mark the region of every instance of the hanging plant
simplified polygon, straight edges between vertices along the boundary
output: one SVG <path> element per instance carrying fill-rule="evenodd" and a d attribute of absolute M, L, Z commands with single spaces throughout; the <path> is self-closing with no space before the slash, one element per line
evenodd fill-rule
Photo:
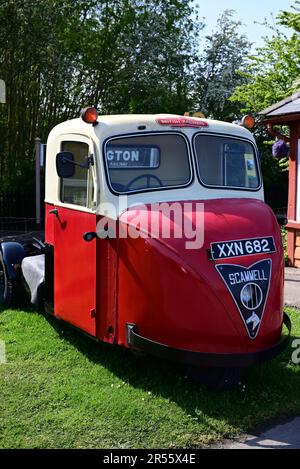
<path fill-rule="evenodd" d="M 273 157 L 279 159 L 288 157 L 290 149 L 286 142 L 283 140 L 279 140 L 275 142 L 275 143 L 272 147 L 272 153 Z"/>

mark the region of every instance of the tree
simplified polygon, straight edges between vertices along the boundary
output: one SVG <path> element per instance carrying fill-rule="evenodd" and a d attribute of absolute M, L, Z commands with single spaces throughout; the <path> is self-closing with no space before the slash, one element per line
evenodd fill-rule
<path fill-rule="evenodd" d="M 1 23 L 0 38 L 0 68 L 7 87 L 7 103 L 1 108 L 1 138 L 4 143 L 4 147 L 1 153 L 0 168 L 2 191 L 7 186 L 17 187 L 31 184 L 34 169 L 33 162 L 33 150 L 34 140 L 42 121 L 41 116 L 47 103 L 43 99 L 42 89 L 45 83 L 50 82 L 51 73 L 54 69 L 56 76 L 51 85 L 56 86 L 57 79 L 62 75 L 64 70 L 61 66 L 61 59 L 59 33 L 63 28 L 68 26 L 68 22 L 64 17 L 71 2 L 59 0 L 40 0 L 38 3 L 32 0 L 6 0 L 0 4 L 0 19 Z M 57 60 L 55 65 L 53 59 Z"/>
<path fill-rule="evenodd" d="M 256 53 L 249 57 L 249 63 L 247 71 L 241 74 L 245 79 L 245 83 L 238 85 L 230 99 L 233 102 L 241 103 L 243 111 L 257 113 L 269 106 L 292 94 L 300 84 L 299 81 L 300 71 L 300 36 L 299 32 L 300 28 L 300 2 L 296 0 L 293 8 L 295 12 L 282 12 L 278 17 L 278 24 L 284 25 L 292 30 L 293 34 L 289 37 L 277 28 L 273 29 L 273 33 L 271 38 L 265 38 L 263 46 L 256 49 Z"/>
<path fill-rule="evenodd" d="M 126 13 L 123 21 L 118 31 L 118 54 L 114 76 L 110 92 L 102 96 L 102 106 L 110 112 L 136 112 L 140 113 L 165 112 L 183 113 L 188 108 L 188 96 L 191 78 L 190 69 L 191 64 L 194 59 L 195 37 L 197 31 L 202 25 L 190 19 L 193 12 L 190 0 L 132 0 L 123 2 L 122 11 Z"/>
<path fill-rule="evenodd" d="M 234 10 L 225 10 L 217 21 L 217 28 L 211 35 L 206 37 L 206 41 L 202 55 L 195 71 L 197 78 L 194 93 L 194 106 L 208 117 L 223 120 L 234 121 L 239 115 L 239 106 L 227 100 L 237 86 L 245 82 L 245 78 L 239 73 L 245 69 L 247 55 L 251 45 L 245 35 L 239 34 L 239 28 L 242 23 L 234 18 L 235 14 Z"/>
<path fill-rule="evenodd" d="M 230 99 L 233 102 L 237 103 L 243 108 L 241 112 L 257 113 L 295 92 L 300 86 L 299 76 L 300 64 L 300 16 L 299 1 L 295 0 L 293 11 L 281 12 L 277 18 L 278 26 L 283 25 L 291 30 L 292 36 L 288 35 L 279 30 L 277 26 L 272 28 L 273 33 L 271 38 L 265 38 L 263 46 L 256 49 L 256 53 L 249 57 L 249 63 L 247 71 L 242 73 L 245 83 L 237 87 Z M 288 162 L 284 160 L 278 161 L 273 158 L 271 153 L 272 139 L 263 126 L 257 126 L 255 134 L 262 157 L 262 164 L 267 200 L 271 205 L 285 207 L 287 202 L 288 172 Z"/>
<path fill-rule="evenodd" d="M 0 5 L 0 64 L 1 76 L 7 84 L 7 104 L 0 109 L 1 140 L 6 143 L 0 153 L 0 179 L 2 190 L 8 187 L 32 186 L 34 169 L 34 138 L 38 135 L 44 142 L 52 127 L 59 122 L 79 115 L 80 108 L 93 104 L 106 113 L 147 112 L 184 112 L 188 106 L 188 91 L 191 79 L 190 68 L 193 59 L 194 36 L 199 26 L 193 16 L 192 0 L 101 0 L 24 0 L 1 0 Z"/>
<path fill-rule="evenodd" d="M 290 28 L 294 30 L 295 32 L 300 33 L 300 2 L 299 0 L 295 0 L 294 5 L 291 7 L 293 11 L 282 11 L 278 16 L 279 23 Z"/>

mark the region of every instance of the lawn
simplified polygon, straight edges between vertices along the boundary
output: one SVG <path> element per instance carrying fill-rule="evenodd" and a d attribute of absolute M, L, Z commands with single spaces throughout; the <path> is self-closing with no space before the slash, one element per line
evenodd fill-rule
<path fill-rule="evenodd" d="M 98 344 L 66 325 L 32 311 L 16 311 L 6 310 L 0 314 L 0 338 L 6 342 L 7 364 L 0 365 L 0 448 L 193 448 L 202 446 L 223 438 L 233 437 L 272 418 L 300 414 L 300 367 L 291 363 L 291 348 L 273 362 L 246 370 L 244 385 L 233 391 L 221 394 L 207 392 L 204 388 L 188 381 L 178 366 L 148 357 L 142 360 L 134 356 L 128 351 L 102 344 Z M 300 313 L 287 308 L 293 322 L 293 335 L 300 338 Z"/>

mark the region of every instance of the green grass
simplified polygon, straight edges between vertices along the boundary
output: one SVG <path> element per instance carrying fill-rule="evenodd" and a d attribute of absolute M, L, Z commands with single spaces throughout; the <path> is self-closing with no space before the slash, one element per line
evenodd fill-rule
<path fill-rule="evenodd" d="M 103 344 L 98 344 L 64 324 L 31 311 L 7 311 L 0 313 L 0 338 L 6 342 L 7 364 L 0 365 L 0 448 L 182 448 L 199 447 L 225 437 L 233 437 L 272 418 L 300 414 L 300 367 L 291 363 L 291 348 L 271 363 L 247 369 L 244 380 L 244 386 L 223 394 L 209 393 L 201 386 L 188 381 L 178 366 L 151 358 L 137 359 L 128 351 Z M 293 335 L 300 337 L 300 313 L 289 309 L 293 322 Z"/>

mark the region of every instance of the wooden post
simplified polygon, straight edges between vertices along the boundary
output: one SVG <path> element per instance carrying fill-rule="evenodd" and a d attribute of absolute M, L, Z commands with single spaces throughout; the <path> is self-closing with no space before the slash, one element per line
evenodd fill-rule
<path fill-rule="evenodd" d="M 35 150 L 36 156 L 35 173 L 36 205 L 36 224 L 39 228 L 41 224 L 41 195 L 40 174 L 40 165 L 41 143 L 41 139 L 37 137 L 35 140 Z"/>
<path fill-rule="evenodd" d="M 0 103 L 1 103 L 5 104 L 6 102 L 6 86 L 4 80 L 0 79 Z"/>
<path fill-rule="evenodd" d="M 288 208 L 288 218 L 289 222 L 294 222 L 296 217 L 296 192 L 297 158 L 297 152 L 298 148 L 297 139 L 297 126 L 293 123 L 290 127 L 290 151 L 289 174 L 289 185 Z M 295 231 L 288 223 L 287 230 L 287 250 L 289 262 L 289 266 L 294 266 L 295 254 Z"/>

